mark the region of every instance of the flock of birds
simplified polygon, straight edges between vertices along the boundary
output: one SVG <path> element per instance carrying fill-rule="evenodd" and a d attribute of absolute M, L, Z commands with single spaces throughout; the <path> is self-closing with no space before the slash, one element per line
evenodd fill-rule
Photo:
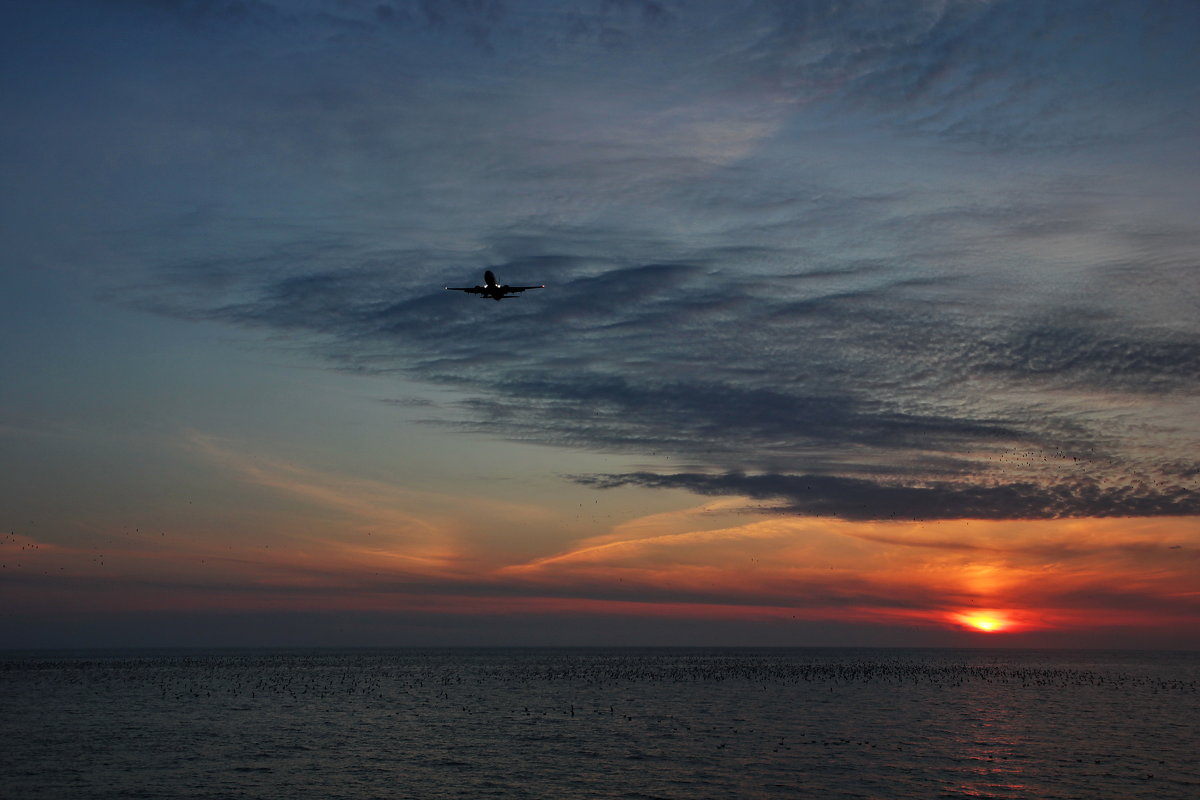
<path fill-rule="evenodd" d="M 534 649 L 525 651 L 455 651 L 288 651 L 179 653 L 170 650 L 151 655 L 16 657 L 0 659 L 0 675 L 22 673 L 25 680 L 63 685 L 79 685 L 100 692 L 152 685 L 160 696 L 174 699 L 288 697 L 293 699 L 350 697 L 385 698 L 397 694 L 434 692 L 434 696 L 447 700 L 454 691 L 470 687 L 514 688 L 546 684 L 570 685 L 582 689 L 679 684 L 710 685 L 731 684 L 770 687 L 813 685 L 830 688 L 877 685 L 952 689 L 974 684 L 1004 686 L 1012 689 L 1085 688 L 1195 695 L 1200 693 L 1200 680 L 1169 679 L 1145 674 L 1055 666 L 1027 666 L 1001 661 L 983 664 L 969 657 L 959 661 L 897 656 L 876 658 L 851 656 L 804 659 L 793 656 L 675 652 L 671 655 L 616 650 L 609 654 Z"/>

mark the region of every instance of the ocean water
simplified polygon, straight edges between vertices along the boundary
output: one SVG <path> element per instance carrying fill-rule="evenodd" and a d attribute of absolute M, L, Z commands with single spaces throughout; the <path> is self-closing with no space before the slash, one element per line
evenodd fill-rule
<path fill-rule="evenodd" d="M 1198 798 L 1200 789 L 1200 654 L 982 650 L 708 649 L 404 649 L 400 650 L 160 651 L 10 653 L 0 658 L 0 796 L 7 798 L 746 798 Z"/>

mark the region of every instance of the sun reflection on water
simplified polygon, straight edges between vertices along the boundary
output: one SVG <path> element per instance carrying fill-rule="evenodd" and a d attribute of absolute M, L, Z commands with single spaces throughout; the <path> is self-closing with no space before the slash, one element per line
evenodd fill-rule
<path fill-rule="evenodd" d="M 1013 729 L 1017 723 L 1011 703 L 1004 701 L 994 702 L 981 697 L 969 714 L 971 733 L 961 741 L 961 759 L 964 765 L 961 783 L 956 787 L 956 791 L 966 797 L 985 797 L 1022 796 L 1029 790 L 1021 755 L 1026 745 Z"/>

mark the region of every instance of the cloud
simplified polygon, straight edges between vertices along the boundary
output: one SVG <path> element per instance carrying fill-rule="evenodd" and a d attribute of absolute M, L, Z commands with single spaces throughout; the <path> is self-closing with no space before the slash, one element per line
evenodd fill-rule
<path fill-rule="evenodd" d="M 1143 616 L 1132 608 L 1188 616 L 1193 602 L 1189 589 L 1195 581 L 1194 526 L 1185 518 L 958 521 L 857 521 L 788 517 L 738 517 L 733 500 L 715 505 L 637 520 L 603 535 L 578 542 L 559 552 L 498 570 L 495 577 L 508 585 L 555 595 L 615 600 L 652 599 L 657 602 L 720 604 L 766 612 L 789 609 L 848 619 L 895 619 L 913 623 L 946 622 L 967 609 L 997 608 L 1026 628 L 1090 626 Z"/>
<path fill-rule="evenodd" d="M 986 343 L 973 367 L 978 371 L 1002 371 L 1021 378 L 1041 378 L 1059 385 L 1092 387 L 1101 389 L 1152 393 L 1175 390 L 1191 391 L 1200 372 L 1200 340 L 1191 336 L 1151 331 L 1126 331 L 1117 333 L 1097 322 L 1094 314 L 1073 313 L 1069 309 L 1058 314 L 1053 321 L 1032 320 L 1024 327 L 1010 331 L 1003 340 Z"/>
<path fill-rule="evenodd" d="M 261 329 L 346 371 L 396 372 L 452 390 L 457 399 L 428 409 L 430 423 L 553 446 L 635 454 L 653 468 L 594 480 L 774 499 L 784 511 L 860 518 L 1168 514 L 1194 508 L 1197 431 L 1185 399 L 1200 389 L 1200 330 L 1188 310 L 1195 295 L 1194 162 L 1179 161 L 1197 90 L 1193 3 L 1110 3 L 1100 15 L 1088 4 L 815 2 L 710 6 L 650 2 L 349 4 L 166 3 L 101 14 L 120 48 L 82 25 L 74 34 L 97 47 L 94 63 L 51 64 L 31 51 L 37 87 L 70 85 L 82 102 L 44 105 L 37 92 L 22 89 L 18 153 L 58 164 L 61 151 L 86 168 L 62 171 L 59 198 L 106 197 L 105 204 L 46 202 L 57 232 L 103 219 L 103 235 L 80 240 L 87 268 L 115 275 L 110 298 L 161 314 Z M 513 283 L 547 283 L 547 291 L 498 305 L 450 295 L 439 287 L 475 280 L 486 267 Z"/>
<path fill-rule="evenodd" d="M 762 275 L 737 269 L 739 254 L 694 252 L 657 263 L 621 264 L 556 232 L 543 232 L 536 255 L 476 263 L 496 269 L 505 281 L 549 283 L 545 296 L 521 298 L 498 309 L 441 292 L 435 276 L 416 293 L 369 259 L 356 267 L 354 249 L 326 251 L 349 266 L 274 274 L 271 261 L 255 270 L 256 280 L 234 280 L 235 301 L 204 308 L 212 289 L 177 281 L 157 301 L 177 304 L 172 312 L 297 334 L 338 369 L 396 371 L 456 390 L 462 399 L 430 411 L 429 421 L 461 430 L 550 445 L 669 458 L 730 476 L 722 480 L 692 478 L 678 488 L 747 494 L 741 470 L 773 476 L 775 496 L 790 512 L 863 518 L 976 516 L 984 518 L 1188 513 L 1194 506 L 1193 458 L 1180 445 L 1194 435 L 1181 411 L 1200 380 L 1200 337 L 1193 331 L 1134 326 L 1075 307 L 1024 313 L 996 308 L 957 278 L 899 279 L 888 266 L 863 264 Z M 824 485 L 829 497 L 813 499 L 799 489 L 811 476 L 844 482 Z M 1161 443 L 1165 455 L 1149 461 L 1138 449 L 1139 440 Z M 636 485 L 669 485 L 638 475 Z"/>
<path fill-rule="evenodd" d="M 500 498 L 412 489 L 365 478 L 319 471 L 276 459 L 246 454 L 208 435 L 190 434 L 186 445 L 242 481 L 300 501 L 300 508 L 286 509 L 270 530 L 257 531 L 258 540 L 272 539 L 285 550 L 278 558 L 311 559 L 317 573 L 326 566 L 344 571 L 365 570 L 385 575 L 389 581 L 447 580 L 479 568 L 481 538 L 556 523 L 555 513 L 533 505 Z M 318 513 L 326 517 L 315 535 L 307 521 Z"/>
<path fill-rule="evenodd" d="M 581 484 L 603 488 L 633 485 L 654 488 L 683 489 L 705 495 L 737 495 L 762 500 L 783 501 L 783 505 L 771 509 L 811 516 L 830 516 L 849 520 L 1032 519 L 1054 519 L 1078 517 L 1200 516 L 1200 491 L 1177 486 L 1164 489 L 1138 484 L 1105 487 L 1085 478 L 1071 483 L 982 485 L 964 482 L 938 482 L 909 485 L 838 476 L 728 473 L 723 475 L 634 473 L 619 475 L 581 476 L 574 479 Z"/>
<path fill-rule="evenodd" d="M 1193 75 L 1200 64 L 1185 38 L 1200 22 L 1194 6 L 1180 2 L 1149 6 L 1131 2 L 1107 3 L 1104 15 L 1097 15 L 1091 3 L 963 2 L 896 5 L 868 2 L 844 4 L 804 3 L 780 7 L 781 23 L 764 46 L 782 83 L 793 91 L 815 93 L 840 116 L 865 114 L 901 128 L 999 147 L 1035 148 L 1073 146 L 1169 129 L 1182 132 L 1189 123 L 1177 116 L 1177 109 L 1194 107 L 1197 83 L 1180 76 Z M 1127 113 L 1115 118 L 1109 111 L 1116 104 Z"/>

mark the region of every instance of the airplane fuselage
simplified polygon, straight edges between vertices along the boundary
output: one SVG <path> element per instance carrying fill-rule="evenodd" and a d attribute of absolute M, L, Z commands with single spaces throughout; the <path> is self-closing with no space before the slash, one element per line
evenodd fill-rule
<path fill-rule="evenodd" d="M 485 290 L 484 295 L 498 301 L 505 297 L 504 289 L 508 287 L 500 286 L 496 280 L 494 274 L 491 270 L 486 270 L 484 274 L 485 281 L 484 288 Z"/>

